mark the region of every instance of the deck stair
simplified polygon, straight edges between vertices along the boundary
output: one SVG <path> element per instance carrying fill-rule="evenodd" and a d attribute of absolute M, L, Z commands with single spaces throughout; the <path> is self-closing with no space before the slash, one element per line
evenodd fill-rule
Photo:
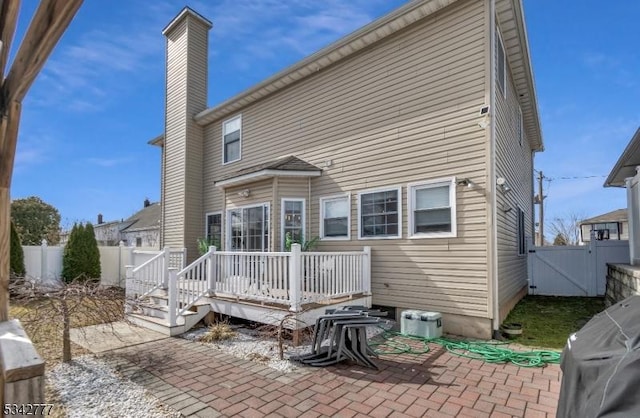
<path fill-rule="evenodd" d="M 192 328 L 206 316 L 211 310 L 211 306 L 209 302 L 204 300 L 197 301 L 187 310 L 176 316 L 175 326 L 170 324 L 168 289 L 155 289 L 149 294 L 140 298 L 132 305 L 127 313 L 127 319 L 134 324 L 148 328 L 167 335 L 173 336 L 182 334 Z M 178 293 L 189 291 L 178 289 Z"/>

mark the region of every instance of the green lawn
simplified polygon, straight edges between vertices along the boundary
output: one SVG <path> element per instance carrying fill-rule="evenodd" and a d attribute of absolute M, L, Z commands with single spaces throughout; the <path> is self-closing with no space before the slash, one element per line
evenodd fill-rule
<path fill-rule="evenodd" d="M 604 298 L 570 297 L 525 296 L 517 305 L 504 321 L 506 323 L 521 323 L 523 327 L 523 335 L 513 340 L 521 345 L 558 349 L 563 348 L 569 335 L 578 330 L 590 319 L 596 314 L 604 310 Z"/>

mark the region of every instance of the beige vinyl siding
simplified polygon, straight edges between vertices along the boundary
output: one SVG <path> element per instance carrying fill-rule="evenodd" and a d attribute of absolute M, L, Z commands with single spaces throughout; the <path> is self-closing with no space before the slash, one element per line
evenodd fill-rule
<path fill-rule="evenodd" d="M 203 165 L 203 129 L 193 121 L 193 116 L 206 109 L 208 42 L 208 29 L 199 21 L 188 16 L 167 35 L 167 89 L 165 151 L 167 157 L 164 190 L 163 222 L 165 226 L 163 246 L 186 247 L 189 261 L 197 258 L 197 239 L 203 237 L 203 179 L 202 175 Z"/>
<path fill-rule="evenodd" d="M 275 221 L 273 228 L 276 244 L 275 250 L 278 251 L 282 250 L 282 241 L 283 241 L 281 220 L 282 218 L 282 199 L 292 198 L 305 200 L 305 232 L 304 239 L 309 240 L 316 235 L 311 235 L 310 222 L 311 218 L 309 212 L 309 205 L 310 179 L 301 177 L 280 177 L 273 180 L 277 183 L 277 192 L 273 194 L 276 198 L 274 202 L 274 215 Z"/>
<path fill-rule="evenodd" d="M 351 241 L 321 241 L 320 250 L 360 250 L 367 245 L 372 247 L 372 291 L 375 304 L 489 318 L 487 282 L 487 237 L 485 184 L 487 175 L 485 131 L 478 127 L 478 113 L 485 100 L 485 37 L 484 2 L 461 1 L 357 54 L 241 110 L 243 121 L 242 161 L 222 166 L 221 157 L 221 119 L 205 127 L 205 212 L 219 207 L 221 192 L 213 186 L 213 181 L 229 173 L 283 155 L 293 154 L 319 167 L 331 159 L 332 164 L 318 177 L 311 179 L 311 200 L 307 201 L 309 236 L 319 235 L 319 198 L 326 196 L 351 192 Z M 477 186 L 471 189 L 458 187 L 456 191 L 458 234 L 457 238 L 407 239 L 407 183 L 453 176 L 471 179 Z M 402 240 L 357 240 L 357 195 L 362 189 L 402 186 Z M 282 177 L 278 182 L 276 196 L 284 196 Z"/>
<path fill-rule="evenodd" d="M 511 191 L 503 194 L 498 188 L 497 197 L 497 219 L 498 281 L 499 285 L 498 296 L 502 316 L 506 315 L 506 309 L 514 303 L 514 299 L 527 285 L 527 255 L 518 255 L 517 207 L 525 212 L 525 232 L 528 242 L 533 238 L 533 208 L 532 193 L 533 189 L 532 164 L 532 151 L 525 133 L 520 145 L 517 128 L 519 123 L 518 100 L 509 67 L 507 62 L 506 99 L 498 91 L 496 95 L 496 173 L 498 177 L 504 177 Z"/>
<path fill-rule="evenodd" d="M 165 165 L 165 177 L 162 201 L 163 201 L 163 221 L 164 227 L 162 246 L 183 247 L 184 206 L 184 188 L 183 190 L 185 164 L 186 97 L 187 81 L 184 75 L 186 70 L 187 52 L 187 23 L 184 19 L 167 37 L 167 69 L 166 80 L 167 96 L 165 120 L 165 143 L 164 147 Z"/>

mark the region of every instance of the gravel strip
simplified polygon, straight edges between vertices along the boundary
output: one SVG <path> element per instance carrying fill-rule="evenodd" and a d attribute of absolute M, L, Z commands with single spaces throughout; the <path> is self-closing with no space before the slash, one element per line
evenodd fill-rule
<path fill-rule="evenodd" d="M 242 359 L 258 362 L 283 373 L 289 373 L 300 369 L 304 365 L 289 359 L 311 352 L 311 344 L 296 346 L 291 345 L 285 340 L 283 354 L 284 360 L 280 360 L 277 339 L 267 337 L 254 330 L 239 326 L 231 326 L 236 332 L 236 336 L 230 339 L 210 343 L 200 342 L 213 348 Z M 367 327 L 367 337 L 371 338 L 383 332 L 382 328 L 389 329 L 393 326 L 394 322 L 382 318 L 378 327 Z M 185 333 L 181 337 L 191 341 L 198 341 L 207 332 L 207 328 L 198 328 Z M 329 344 L 326 340 L 323 345 Z"/>
<path fill-rule="evenodd" d="M 142 387 L 128 380 L 120 378 L 113 368 L 90 356 L 82 356 L 69 363 L 63 363 L 56 366 L 46 375 L 49 384 L 55 388 L 59 394 L 59 399 L 67 409 L 69 418 L 96 418 L 143 417 L 156 418 L 179 417 L 180 414 L 161 404 Z"/>

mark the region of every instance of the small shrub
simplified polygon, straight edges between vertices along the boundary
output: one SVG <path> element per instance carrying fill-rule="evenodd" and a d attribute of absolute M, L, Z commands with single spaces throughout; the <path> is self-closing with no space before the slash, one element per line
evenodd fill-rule
<path fill-rule="evenodd" d="M 303 236 L 298 240 L 293 238 L 290 232 L 285 233 L 285 251 L 291 252 L 291 245 L 296 243 L 301 245 L 301 251 L 306 252 L 311 251 L 316 248 L 320 241 L 320 237 L 318 235 L 310 240 L 305 241 Z"/>
<path fill-rule="evenodd" d="M 62 275 L 67 283 L 79 278 L 84 279 L 97 279 L 101 277 L 100 256 L 92 224 L 87 223 L 85 227 L 83 224 L 74 224 L 65 247 L 63 255 L 63 266 Z"/>
<path fill-rule="evenodd" d="M 208 343 L 230 339 L 236 336 L 236 332 L 232 329 L 228 323 L 224 322 L 219 322 L 209 326 L 207 331 L 200 337 L 199 341 Z"/>
<path fill-rule="evenodd" d="M 23 277 L 26 273 L 24 262 L 24 255 L 20 239 L 13 222 L 11 222 L 10 229 L 10 272 L 12 276 L 19 277 Z"/>

